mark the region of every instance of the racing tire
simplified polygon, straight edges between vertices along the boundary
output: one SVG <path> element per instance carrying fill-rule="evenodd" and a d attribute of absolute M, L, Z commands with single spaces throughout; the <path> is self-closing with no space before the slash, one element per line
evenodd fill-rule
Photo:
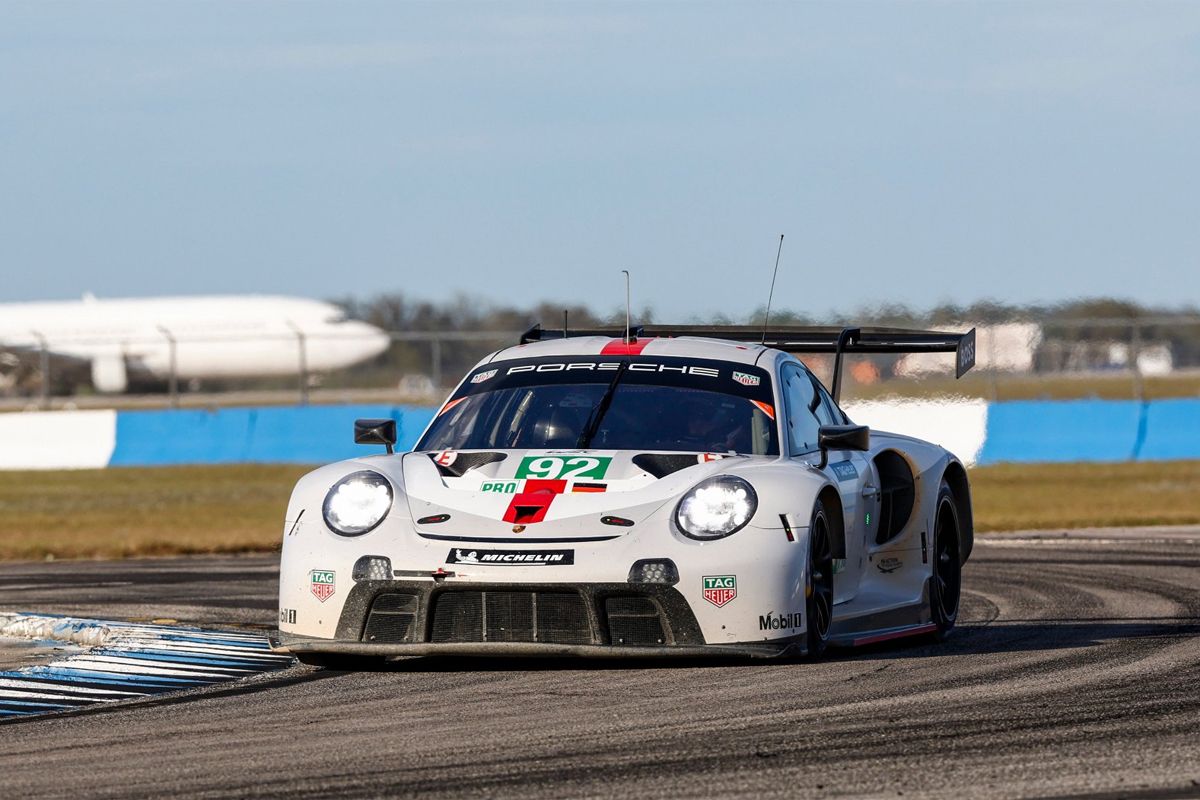
<path fill-rule="evenodd" d="M 808 579 L 806 586 L 806 644 L 809 658 L 819 658 L 827 648 L 832 623 L 833 593 L 833 561 L 832 536 L 829 517 L 822 503 L 819 499 L 814 508 L 809 530 Z"/>
<path fill-rule="evenodd" d="M 931 635 L 938 640 L 944 640 L 956 624 L 961 591 L 960 528 L 958 510 L 954 494 L 948 483 L 943 479 L 937 497 L 933 541 L 933 561 L 929 592 L 931 617 L 938 630 Z"/>

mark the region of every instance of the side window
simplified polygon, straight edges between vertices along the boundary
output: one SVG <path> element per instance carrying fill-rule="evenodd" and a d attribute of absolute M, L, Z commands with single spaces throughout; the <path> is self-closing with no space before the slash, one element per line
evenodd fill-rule
<path fill-rule="evenodd" d="M 812 409 L 818 399 L 811 378 L 807 373 L 792 365 L 785 365 L 782 372 L 783 392 L 787 414 L 787 433 L 793 455 L 809 452 L 817 449 L 817 435 L 819 423 Z"/>
<path fill-rule="evenodd" d="M 814 376 L 812 379 L 818 402 L 814 412 L 821 425 L 839 425 L 844 424 L 842 415 L 833 402 L 832 398 Z"/>

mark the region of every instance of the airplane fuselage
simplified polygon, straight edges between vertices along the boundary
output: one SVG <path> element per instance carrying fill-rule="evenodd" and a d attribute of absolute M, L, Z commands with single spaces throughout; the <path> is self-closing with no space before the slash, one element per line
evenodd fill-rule
<path fill-rule="evenodd" d="M 390 340 L 386 333 L 366 323 L 347 319 L 342 311 L 331 304 L 307 299 L 275 296 L 202 296 L 131 299 L 93 299 L 65 302 L 0 303 L 0 348 L 44 349 L 53 354 L 91 362 L 93 384 L 99 391 L 124 391 L 130 372 L 164 380 L 173 373 L 181 380 L 297 375 L 301 370 L 319 372 L 342 368 L 371 358 L 387 349 Z"/>

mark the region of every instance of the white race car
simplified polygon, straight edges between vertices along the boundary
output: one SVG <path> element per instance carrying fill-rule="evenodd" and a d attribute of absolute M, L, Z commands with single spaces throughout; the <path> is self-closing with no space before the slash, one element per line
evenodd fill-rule
<path fill-rule="evenodd" d="M 974 364 L 974 332 L 955 334 L 875 329 L 641 327 L 627 333 L 530 330 L 519 345 L 490 354 L 469 372 L 409 453 L 392 453 L 394 420 L 359 420 L 356 442 L 386 445 L 389 452 L 326 465 L 299 479 L 287 510 L 281 558 L 279 628 L 274 641 L 308 663 L 325 664 L 350 658 L 441 654 L 618 656 L 819 654 L 829 645 L 851 646 L 918 634 L 943 636 L 956 624 L 962 567 L 973 547 L 973 522 L 967 474 L 959 459 L 936 444 L 853 425 L 835 402 L 845 353 L 955 352 L 959 376 Z M 833 393 L 792 353 L 835 353 Z"/>

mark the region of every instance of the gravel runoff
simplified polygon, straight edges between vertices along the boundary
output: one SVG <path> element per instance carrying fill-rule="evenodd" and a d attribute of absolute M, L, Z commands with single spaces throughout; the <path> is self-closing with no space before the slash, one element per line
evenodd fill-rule
<path fill-rule="evenodd" d="M 965 573 L 961 624 L 948 642 L 882 645 L 813 662 L 753 664 L 699 663 L 488 662 L 415 659 L 372 672 L 344 673 L 299 667 L 231 685 L 91 711 L 0 725 L 0 783 L 13 797 L 263 797 L 311 795 L 459 797 L 1031 797 L 1200 798 L 1200 530 L 1187 528 L 1149 537 L 1101 531 L 1068 538 L 1053 534 L 981 537 Z M 260 556 L 0 565 L 0 609 L 267 628 L 274 617 L 274 558 Z"/>

